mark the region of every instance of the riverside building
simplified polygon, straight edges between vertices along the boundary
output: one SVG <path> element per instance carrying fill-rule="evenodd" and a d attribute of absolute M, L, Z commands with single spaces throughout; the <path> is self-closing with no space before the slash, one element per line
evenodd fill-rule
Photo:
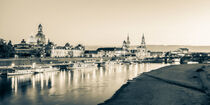
<path fill-rule="evenodd" d="M 44 34 L 43 33 L 43 28 L 41 24 L 39 24 L 38 27 L 38 31 L 36 35 L 35 34 L 35 38 L 34 36 L 30 36 L 29 40 L 28 41 L 27 43 L 25 40 L 20 41 L 22 42 L 18 44 L 16 44 L 14 45 L 15 51 L 15 57 L 20 57 L 35 56 L 41 57 L 45 56 L 45 51 L 46 39 Z"/>
<path fill-rule="evenodd" d="M 139 59 L 143 59 L 148 56 L 148 52 L 147 51 L 145 39 L 144 34 L 142 36 L 141 45 L 137 47 L 137 50 L 136 55 Z"/>

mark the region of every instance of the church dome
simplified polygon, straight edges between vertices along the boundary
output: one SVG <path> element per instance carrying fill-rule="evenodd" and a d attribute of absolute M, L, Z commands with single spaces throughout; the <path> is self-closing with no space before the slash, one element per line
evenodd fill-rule
<path fill-rule="evenodd" d="M 42 26 L 43 25 L 39 24 L 38 29 L 38 33 L 36 35 L 37 44 L 45 44 L 46 43 L 46 39 L 44 33 L 43 35 Z"/>
<path fill-rule="evenodd" d="M 30 36 L 28 40 L 28 43 L 31 44 L 35 44 L 37 42 L 35 38 L 36 37 Z"/>

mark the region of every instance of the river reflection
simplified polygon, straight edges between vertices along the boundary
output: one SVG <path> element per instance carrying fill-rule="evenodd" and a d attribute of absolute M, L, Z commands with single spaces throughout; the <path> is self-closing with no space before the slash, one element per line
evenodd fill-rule
<path fill-rule="evenodd" d="M 86 69 L 70 71 L 66 71 L 50 72 L 33 75 L 14 76 L 5 78 L 6 77 L 0 77 L 0 104 L 3 105 L 23 105 L 21 104 L 28 105 L 69 105 L 95 105 L 104 101 L 112 96 L 123 84 L 127 82 L 127 80 L 132 79 L 137 76 L 143 72 L 147 72 L 151 70 L 156 69 L 160 67 L 165 66 L 164 64 L 135 64 L 129 65 L 111 64 L 107 66 L 95 69 Z"/>

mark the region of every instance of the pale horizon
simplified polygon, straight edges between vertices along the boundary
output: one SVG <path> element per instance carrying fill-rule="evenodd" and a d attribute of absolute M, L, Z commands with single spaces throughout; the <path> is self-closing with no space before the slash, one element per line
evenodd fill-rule
<path fill-rule="evenodd" d="M 122 45 L 123 40 L 126 40 L 128 32 L 130 37 L 131 45 L 140 45 L 142 34 L 144 33 L 147 45 L 177 45 L 206 46 L 210 45 L 210 33 L 209 29 L 210 25 L 210 0 L 144 0 L 35 0 L 0 0 L 0 11 L 1 15 L 0 20 L 0 37 L 6 40 L 10 40 L 14 43 L 18 43 L 23 39 L 27 40 L 31 35 L 35 36 L 39 24 L 43 24 L 43 33 L 52 41 L 59 45 L 63 45 L 67 42 L 73 45 L 79 44 L 80 43 L 84 45 L 111 46 L 118 46 Z"/>

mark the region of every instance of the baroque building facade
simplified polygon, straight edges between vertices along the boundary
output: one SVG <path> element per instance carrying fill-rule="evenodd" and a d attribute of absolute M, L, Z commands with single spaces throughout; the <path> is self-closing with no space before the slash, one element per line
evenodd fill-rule
<path fill-rule="evenodd" d="M 41 24 L 39 24 L 38 28 L 38 32 L 35 37 L 37 42 L 37 45 L 45 45 L 46 43 L 46 39 L 44 34 L 43 33 L 42 28 L 43 28 Z"/>
<path fill-rule="evenodd" d="M 15 47 L 16 56 L 19 57 L 34 56 L 40 57 L 44 57 L 46 52 L 45 53 L 46 40 L 45 35 L 43 33 L 43 28 L 41 24 L 39 24 L 38 27 L 38 31 L 36 35 L 34 36 L 30 36 L 28 41 L 27 42 L 24 40 L 20 43 L 19 44 L 15 44 L 14 48 Z"/>
<path fill-rule="evenodd" d="M 137 47 L 137 51 L 136 56 L 141 59 L 145 59 L 143 58 L 147 57 L 148 53 L 147 51 L 145 39 L 144 35 L 143 33 L 141 41 L 141 45 Z"/>

